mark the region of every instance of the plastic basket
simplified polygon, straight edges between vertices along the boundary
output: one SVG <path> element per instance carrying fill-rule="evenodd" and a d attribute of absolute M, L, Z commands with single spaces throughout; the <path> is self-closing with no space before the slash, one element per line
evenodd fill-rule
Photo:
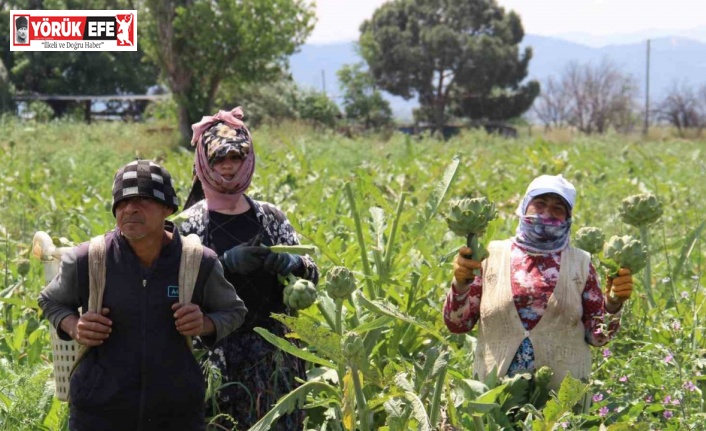
<path fill-rule="evenodd" d="M 73 340 L 67 341 L 60 339 L 55 329 L 50 324 L 51 347 L 52 347 L 55 390 L 55 396 L 62 401 L 68 401 L 71 372 L 77 359 L 80 349 L 80 345 Z"/>
<path fill-rule="evenodd" d="M 55 388 L 55 397 L 62 401 L 68 401 L 71 374 L 77 361 L 87 351 L 74 340 L 67 341 L 60 339 L 55 328 L 50 324 L 50 336 L 52 351 Z M 61 255 L 68 251 L 71 247 L 55 247 L 52 240 L 46 232 L 38 231 L 35 235 L 33 241 L 33 254 L 42 260 L 44 267 L 45 284 L 49 284 L 59 271 Z M 103 241 L 96 255 L 103 256 L 105 246 Z M 104 265 L 104 259 L 94 264 L 99 268 Z M 100 303 L 102 299 L 102 287 L 100 295 L 94 299 Z"/>

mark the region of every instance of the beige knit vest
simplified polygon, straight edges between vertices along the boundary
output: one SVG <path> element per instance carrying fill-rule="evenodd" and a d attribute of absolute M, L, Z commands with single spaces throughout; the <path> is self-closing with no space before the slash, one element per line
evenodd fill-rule
<path fill-rule="evenodd" d="M 585 330 L 582 320 L 582 294 L 588 276 L 590 257 L 585 251 L 569 247 L 562 252 L 560 270 L 557 285 L 549 300 L 544 314 L 536 326 L 529 332 L 524 329 L 513 300 L 511 284 L 511 240 L 491 242 L 489 246 L 490 257 L 483 262 L 483 291 L 480 309 L 479 331 L 474 363 L 474 372 L 481 381 L 496 367 L 499 376 L 505 376 L 518 348 L 525 337 L 529 338 L 534 348 L 536 369 L 546 365 L 552 368 L 555 374 L 549 386 L 557 390 L 568 371 L 576 378 L 587 378 L 591 370 L 591 352 L 585 340 Z"/>

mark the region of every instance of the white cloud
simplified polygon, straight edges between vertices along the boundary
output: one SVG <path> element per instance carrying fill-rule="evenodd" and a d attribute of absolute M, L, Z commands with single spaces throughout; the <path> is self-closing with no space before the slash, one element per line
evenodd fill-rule
<path fill-rule="evenodd" d="M 650 30 L 684 30 L 706 25 L 706 1 L 700 0 L 500 0 L 499 4 L 518 13 L 522 19 L 526 33 L 545 35 L 553 35 L 565 33 L 586 33 L 596 35 L 619 34 Z M 375 9 L 383 4 L 386 0 L 316 0 L 318 22 L 308 42 L 316 44 L 358 40 L 359 34 L 359 26 L 366 19 L 371 18 Z"/>

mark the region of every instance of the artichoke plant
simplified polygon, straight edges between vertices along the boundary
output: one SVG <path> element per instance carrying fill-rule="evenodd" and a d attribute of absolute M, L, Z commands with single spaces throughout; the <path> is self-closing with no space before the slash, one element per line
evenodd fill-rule
<path fill-rule="evenodd" d="M 625 236 L 612 236 L 605 244 L 603 250 L 605 258 L 613 262 L 616 265 L 609 265 L 613 272 L 610 276 L 617 276 L 617 269 L 622 267 L 629 269 L 634 274 L 644 268 L 647 262 L 647 254 L 641 242 L 637 239 L 627 235 Z"/>
<path fill-rule="evenodd" d="M 30 263 L 28 259 L 22 259 L 18 260 L 17 268 L 18 274 L 23 277 L 27 276 L 30 270 Z"/>
<path fill-rule="evenodd" d="M 369 413 L 365 396 L 359 374 L 359 367 L 366 359 L 364 342 L 361 336 L 354 332 L 347 332 L 341 341 L 341 347 L 343 355 L 351 371 L 350 375 L 353 382 L 357 408 L 360 421 L 360 430 L 365 431 L 372 429 L 369 425 Z"/>
<path fill-rule="evenodd" d="M 354 364 L 359 364 L 363 362 L 365 358 L 365 350 L 362 338 L 356 332 L 348 332 L 342 340 L 342 348 L 343 356 L 350 362 Z"/>
<path fill-rule="evenodd" d="M 598 254 L 603 249 L 603 245 L 605 241 L 605 236 L 602 230 L 596 227 L 582 227 L 576 232 L 574 244 L 579 248 L 593 255 Z"/>
<path fill-rule="evenodd" d="M 467 245 L 472 251 L 470 258 L 477 261 L 481 261 L 487 257 L 488 253 L 484 246 L 479 243 L 477 237 L 485 232 L 490 221 L 497 217 L 497 211 L 494 204 L 484 197 L 478 198 L 467 198 L 451 202 L 450 210 L 446 220 L 449 229 L 457 235 L 467 237 Z"/>
<path fill-rule="evenodd" d="M 529 403 L 535 406 L 543 406 L 550 398 L 550 393 L 551 389 L 550 385 L 554 375 L 553 370 L 547 366 L 541 366 L 533 375 L 533 383 L 530 396 Z"/>
<path fill-rule="evenodd" d="M 631 196 L 623 200 L 620 210 L 621 219 L 626 223 L 632 226 L 638 227 L 647 226 L 657 221 L 663 213 L 662 203 L 652 194 L 646 193 Z"/>
<path fill-rule="evenodd" d="M 356 290 L 356 282 L 352 272 L 345 267 L 341 266 L 335 266 L 328 271 L 326 279 L 326 285 L 325 287 L 328 294 L 333 300 L 342 300 L 348 298 L 352 292 Z"/>
<path fill-rule="evenodd" d="M 313 283 L 304 279 L 296 279 L 295 281 L 291 282 L 284 288 L 283 295 L 283 301 L 285 305 L 292 309 L 297 310 L 308 308 L 309 306 L 313 305 L 317 297 L 317 292 Z"/>
<path fill-rule="evenodd" d="M 623 200 L 620 210 L 620 215 L 623 221 L 628 224 L 638 228 L 640 232 L 640 238 L 645 250 L 649 251 L 650 247 L 649 242 L 648 226 L 657 221 L 661 216 L 663 212 L 662 205 L 654 195 L 646 193 L 631 196 Z M 654 307 L 656 305 L 651 292 L 652 288 L 651 265 L 649 255 L 646 260 L 644 275 L 644 285 L 650 306 Z"/>
<path fill-rule="evenodd" d="M 553 370 L 547 366 L 541 366 L 536 372 L 534 376 L 535 377 L 535 381 L 538 387 L 545 388 L 549 385 L 554 374 Z"/>

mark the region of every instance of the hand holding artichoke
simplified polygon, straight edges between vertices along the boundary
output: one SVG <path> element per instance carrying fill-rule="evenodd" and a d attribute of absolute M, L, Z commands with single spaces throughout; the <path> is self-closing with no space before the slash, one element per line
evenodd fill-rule
<path fill-rule="evenodd" d="M 608 277 L 606 285 L 606 295 L 608 298 L 608 302 L 616 305 L 621 304 L 630 298 L 632 293 L 633 285 L 632 272 L 627 268 L 620 268 L 616 277 Z"/>
<path fill-rule="evenodd" d="M 453 270 L 454 277 L 457 281 L 456 289 L 460 293 L 464 293 L 466 288 L 467 281 L 473 279 L 476 274 L 476 271 L 481 269 L 481 262 L 466 257 L 472 254 L 472 250 L 467 247 L 461 247 L 453 262 Z"/>
<path fill-rule="evenodd" d="M 647 255 L 645 250 L 640 241 L 630 236 L 613 236 L 605 243 L 603 251 L 605 259 L 601 263 L 608 267 L 609 271 L 606 293 L 611 303 L 622 303 L 631 296 L 633 283 L 632 278 L 632 274 L 636 273 L 645 267 L 647 260 Z"/>
<path fill-rule="evenodd" d="M 485 232 L 489 223 L 497 217 L 497 212 L 494 204 L 484 197 L 481 198 L 463 199 L 452 202 L 450 211 L 446 219 L 449 229 L 457 235 L 467 237 L 467 247 L 472 251 L 470 255 L 465 257 L 479 262 L 487 257 L 488 253 L 484 246 L 478 242 L 477 237 Z"/>
<path fill-rule="evenodd" d="M 645 267 L 647 260 L 647 253 L 639 240 L 627 235 L 625 236 L 612 236 L 605 244 L 603 249 L 604 257 L 609 261 L 605 262 L 612 271 L 610 276 L 615 278 L 618 274 L 618 268 L 628 268 L 633 274 L 638 272 Z"/>

